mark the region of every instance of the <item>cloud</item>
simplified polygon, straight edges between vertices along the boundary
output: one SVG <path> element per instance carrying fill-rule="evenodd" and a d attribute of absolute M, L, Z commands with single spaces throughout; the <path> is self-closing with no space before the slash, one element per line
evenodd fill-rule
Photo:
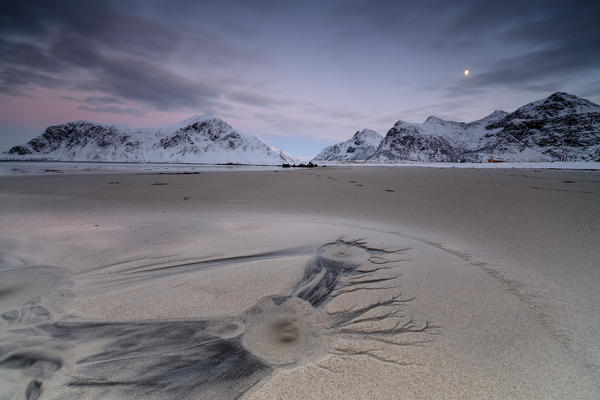
<path fill-rule="evenodd" d="M 486 2 L 478 0 L 464 0 L 459 3 L 442 0 L 422 0 L 418 2 L 410 1 L 386 0 L 373 1 L 365 0 L 347 0 L 340 2 L 330 10 L 330 18 L 347 32 L 347 26 L 353 26 L 352 31 L 366 31 L 387 36 L 391 40 L 397 40 L 407 36 L 411 38 L 418 37 L 429 43 L 442 42 L 452 45 L 467 39 L 478 39 L 483 41 L 510 33 L 513 40 L 535 42 L 554 42 L 570 36 L 578 36 L 598 32 L 597 17 L 600 6 L 595 0 L 574 0 L 567 2 L 560 0 L 532 0 L 525 2 L 517 0 L 507 0 L 499 2 Z M 389 35 L 395 32 L 403 36 Z"/>
<path fill-rule="evenodd" d="M 311 135 L 339 136 L 363 127 L 380 128 L 398 119 L 421 119 L 425 112 L 448 118 L 473 118 L 488 112 L 491 98 L 502 92 L 505 98 L 496 100 L 507 107 L 533 93 L 566 90 L 579 95 L 600 96 L 600 24 L 596 23 L 600 10 L 598 1 L 506 0 L 502 2 L 426 0 L 419 1 L 385 0 L 339 0 L 335 2 L 254 0 L 243 1 L 223 0 L 217 2 L 132 0 L 118 1 L 32 0 L 2 3 L 0 15 L 0 93 L 7 103 L 19 97 L 55 92 L 68 97 L 70 118 L 75 107 L 90 112 L 120 114 L 116 119 L 135 121 L 123 115 L 169 118 L 171 114 L 210 112 L 246 122 L 250 129 L 283 132 L 304 130 Z M 462 70 L 462 63 L 469 63 L 473 74 L 467 79 L 454 80 Z"/>
<path fill-rule="evenodd" d="M 109 106 L 90 106 L 82 105 L 77 108 L 81 110 L 99 113 L 120 114 L 127 114 L 137 116 L 143 116 L 147 114 L 147 112 L 143 110 L 138 109 L 129 107 Z"/>
<path fill-rule="evenodd" d="M 221 94 L 232 90 L 224 80 L 217 81 L 211 72 L 195 76 L 181 72 L 177 60 L 184 59 L 199 68 L 209 70 L 206 66 L 210 64 L 225 65 L 229 63 L 252 62 L 252 56 L 236 48 L 217 35 L 200 28 L 176 29 L 163 23 L 160 18 L 126 14 L 122 10 L 108 2 L 91 2 L 59 1 L 52 4 L 32 1 L 3 5 L 0 46 L 0 92 L 11 95 L 23 95 L 37 87 L 66 89 L 72 91 L 101 93 L 104 100 L 111 99 L 111 109 L 120 112 L 134 109 L 114 107 L 121 102 L 134 102 L 140 106 L 160 111 L 207 110 L 216 105 Z M 250 98 L 247 94 L 246 101 L 256 101 L 260 97 Z M 83 109 L 92 110 L 85 103 Z"/>
<path fill-rule="evenodd" d="M 144 116 L 148 114 L 148 111 L 135 106 L 135 103 L 130 103 L 116 97 L 110 96 L 89 96 L 82 98 L 66 95 L 56 96 L 61 99 L 70 101 L 81 104 L 76 108 L 79 110 L 97 113 L 118 114 L 126 114 L 138 117 Z"/>
<path fill-rule="evenodd" d="M 389 127 L 401 120 L 408 122 L 422 123 L 428 116 L 434 116 L 448 120 L 456 119 L 456 116 L 460 116 L 472 108 L 477 103 L 476 99 L 462 99 L 452 99 L 426 105 L 402 109 L 392 113 L 388 113 L 376 119 L 376 123 L 381 124 L 390 124 Z"/>
<path fill-rule="evenodd" d="M 253 90 L 246 89 L 248 90 L 235 90 L 230 92 L 226 94 L 227 99 L 233 102 L 237 103 L 241 103 L 252 106 L 263 107 L 272 107 L 290 105 L 295 104 L 295 102 L 290 100 L 268 95 L 257 93 Z"/>
<path fill-rule="evenodd" d="M 417 2 L 349 0 L 342 2 L 330 12 L 331 20 L 342 26 L 353 26 L 350 32 L 345 28 L 339 31 L 340 37 L 353 41 L 358 37 L 366 35 L 403 44 L 409 43 L 416 53 L 425 53 L 436 59 L 436 52 L 442 52 L 440 58 L 466 57 L 479 59 L 480 69 L 468 79 L 447 86 L 447 96 L 489 94 L 491 89 L 498 86 L 516 89 L 536 91 L 552 87 L 556 90 L 575 77 L 600 71 L 600 25 L 597 17 L 600 13 L 600 3 L 596 1 L 531 0 L 526 2 L 511 0 L 496 2 L 485 2 L 477 0 L 466 0 L 459 3 L 439 0 L 425 0 Z"/>
<path fill-rule="evenodd" d="M 110 96 L 89 96 L 82 100 L 89 104 L 94 105 L 119 104 L 123 104 L 126 103 L 122 100 L 118 98 Z"/>
<path fill-rule="evenodd" d="M 573 77 L 600 68 L 600 46 L 593 43 L 580 42 L 565 46 L 557 45 L 552 48 L 546 48 L 535 50 L 511 57 L 501 58 L 487 70 L 474 74 L 467 79 L 463 79 L 449 87 L 446 96 L 451 97 L 479 93 L 483 90 L 498 86 L 516 89 L 525 89 L 546 92 L 552 89 L 556 90 L 564 86 L 564 82 Z M 596 52 L 593 47 L 598 47 Z"/>

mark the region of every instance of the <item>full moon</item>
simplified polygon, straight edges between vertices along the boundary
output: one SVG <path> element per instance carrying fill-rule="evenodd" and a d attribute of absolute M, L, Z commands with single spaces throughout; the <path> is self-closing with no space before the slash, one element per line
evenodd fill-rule
<path fill-rule="evenodd" d="M 464 75 L 467 76 L 469 75 L 470 71 L 467 69 L 464 70 Z"/>

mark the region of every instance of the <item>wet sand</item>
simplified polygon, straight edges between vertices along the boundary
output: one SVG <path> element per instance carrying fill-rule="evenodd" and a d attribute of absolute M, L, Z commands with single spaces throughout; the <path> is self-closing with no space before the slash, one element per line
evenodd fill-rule
<path fill-rule="evenodd" d="M 600 394 L 600 267 L 600 171 L 331 167 L 306 170 L 203 172 L 195 175 L 129 174 L 22 176 L 0 176 L 0 398 L 188 398 L 192 399 L 365 398 L 397 399 L 460 398 L 597 398 Z"/>

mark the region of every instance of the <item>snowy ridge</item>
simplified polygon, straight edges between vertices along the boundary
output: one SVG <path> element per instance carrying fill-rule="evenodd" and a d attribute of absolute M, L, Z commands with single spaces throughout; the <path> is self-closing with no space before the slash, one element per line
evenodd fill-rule
<path fill-rule="evenodd" d="M 50 127 L 41 135 L 21 146 L 15 146 L 6 153 L 4 158 L 30 160 L 83 161 L 143 162 L 168 162 L 213 164 L 226 163 L 253 164 L 278 164 L 298 161 L 282 150 L 274 150 L 254 136 L 240 134 L 224 121 L 211 115 L 193 117 L 174 125 L 157 128 L 143 128 L 137 129 L 83 121 L 78 121 Z"/>
<path fill-rule="evenodd" d="M 401 160 L 439 162 L 455 162 L 462 161 L 466 153 L 473 152 L 485 144 L 486 135 L 490 134 L 488 126 L 506 117 L 508 113 L 499 110 L 479 120 L 470 123 L 446 121 L 436 117 L 430 116 L 422 124 L 399 121 L 389 131 L 370 161 L 397 161 Z"/>
<path fill-rule="evenodd" d="M 566 93 L 556 92 L 547 98 L 530 103 L 511 113 L 497 111 L 479 120 L 467 123 L 462 122 L 446 121 L 430 115 L 423 123 L 413 123 L 398 121 L 388 132 L 376 150 L 368 157 L 361 160 L 371 163 L 426 162 L 486 162 L 492 160 L 519 162 L 584 161 L 600 161 L 600 106 L 589 101 Z M 352 140 L 328 147 L 314 159 L 333 162 L 351 162 L 360 160 L 347 158 L 343 150 Z"/>
<path fill-rule="evenodd" d="M 374 155 L 383 138 L 380 134 L 373 130 L 364 129 L 361 131 L 357 131 L 348 141 L 340 143 L 327 147 L 312 160 L 316 162 L 323 161 L 344 161 L 348 162 L 357 161 L 363 161 L 367 160 Z"/>

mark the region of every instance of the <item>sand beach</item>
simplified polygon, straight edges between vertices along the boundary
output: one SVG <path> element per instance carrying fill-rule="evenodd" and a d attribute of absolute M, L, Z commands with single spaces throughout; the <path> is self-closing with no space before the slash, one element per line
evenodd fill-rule
<path fill-rule="evenodd" d="M 372 166 L 330 166 L 306 169 L 183 171 L 130 171 L 94 173 L 56 173 L 0 176 L 0 399 L 122 399 L 126 398 L 239 399 L 597 399 L 600 389 L 600 170 L 466 169 Z"/>

